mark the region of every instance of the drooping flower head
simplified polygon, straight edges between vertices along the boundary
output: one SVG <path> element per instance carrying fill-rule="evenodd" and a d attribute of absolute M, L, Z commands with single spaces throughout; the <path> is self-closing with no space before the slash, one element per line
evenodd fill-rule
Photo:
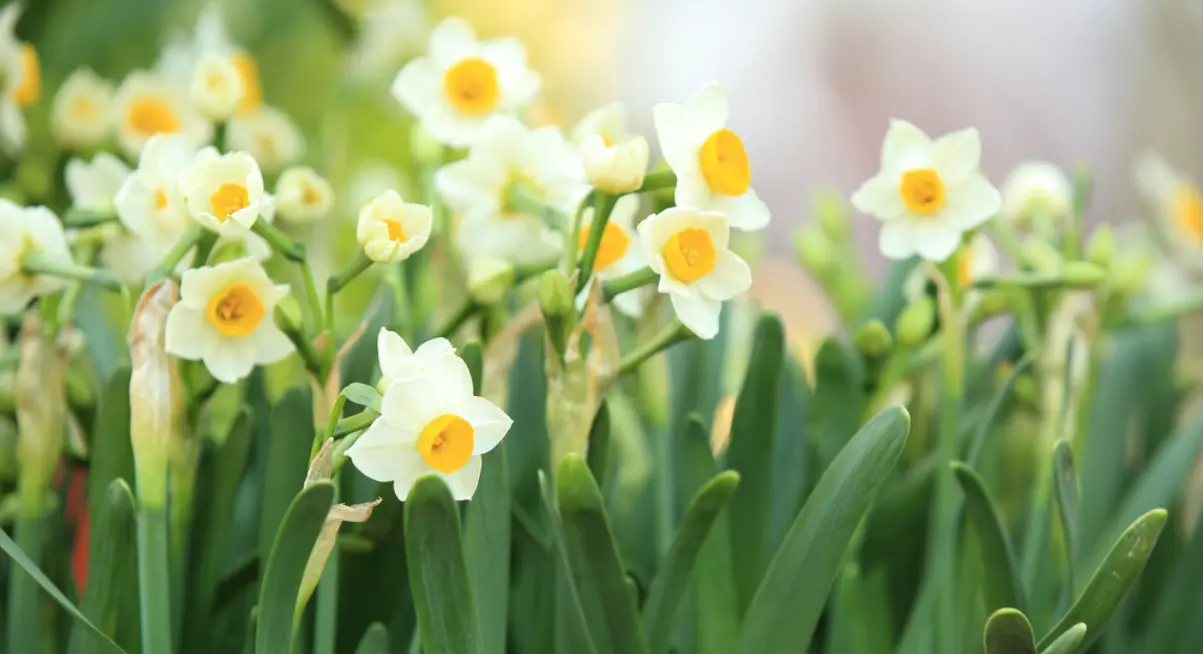
<path fill-rule="evenodd" d="M 301 224 L 313 222 L 326 216 L 333 207 L 335 197 L 333 188 L 330 183 L 311 168 L 303 166 L 297 166 L 283 170 L 277 182 L 275 197 L 276 207 L 282 219 L 288 222 Z"/>
<path fill-rule="evenodd" d="M 858 211 L 874 216 L 883 222 L 879 237 L 879 246 L 883 254 L 892 259 L 904 259 L 916 254 L 930 261 L 944 261 L 957 249 L 963 233 L 989 220 L 1001 207 L 1001 196 L 979 171 L 981 145 L 977 130 L 971 128 L 952 133 L 935 140 L 911 123 L 893 119 L 883 143 L 880 172 L 861 186 L 851 198 Z"/>
<path fill-rule="evenodd" d="M 1072 210 L 1072 186 L 1066 174 L 1056 165 L 1042 161 L 1028 161 L 1017 166 L 1004 182 L 1001 188 L 1003 203 L 1000 216 L 1023 228 L 1035 228 L 1046 233 L 1056 232 L 1056 226 L 1067 220 Z"/>

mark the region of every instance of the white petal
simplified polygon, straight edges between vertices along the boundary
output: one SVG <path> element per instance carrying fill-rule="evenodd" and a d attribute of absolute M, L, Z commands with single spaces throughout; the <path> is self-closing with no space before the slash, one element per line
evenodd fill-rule
<path fill-rule="evenodd" d="M 948 259 L 957 249 L 960 243 L 962 232 L 953 226 L 932 221 L 916 222 L 912 225 L 914 242 L 917 254 L 926 260 L 934 262 L 942 262 Z"/>
<path fill-rule="evenodd" d="M 250 338 L 255 339 L 255 363 L 261 365 L 271 364 L 280 361 L 293 352 L 294 348 L 293 344 L 273 322 L 272 323 L 269 316 Z"/>
<path fill-rule="evenodd" d="M 959 183 L 979 168 L 981 153 L 981 145 L 979 133 L 975 128 L 968 128 L 941 137 L 933 145 L 933 165 L 944 184 L 951 186 Z"/>
<path fill-rule="evenodd" d="M 417 58 L 405 65 L 397 75 L 390 87 L 390 92 L 395 99 L 402 104 L 411 112 L 419 116 L 426 116 L 442 107 L 442 87 L 438 71 L 430 60 L 423 58 Z"/>
<path fill-rule="evenodd" d="M 475 396 L 466 399 L 458 410 L 460 417 L 466 420 L 472 425 L 474 442 L 473 454 L 480 455 L 492 450 L 508 432 L 514 422 L 504 411 L 487 399 Z"/>
<path fill-rule="evenodd" d="M 726 93 L 722 86 L 715 82 L 708 82 L 689 100 L 686 107 L 690 114 L 691 126 L 695 135 L 701 135 L 706 136 L 724 127 L 729 115 L 728 103 Z"/>
<path fill-rule="evenodd" d="M 426 381 L 420 376 L 405 376 L 391 381 L 385 390 L 382 399 L 382 417 L 396 428 L 417 433 L 431 420 L 439 415 L 436 408 L 431 405 L 429 387 Z"/>
<path fill-rule="evenodd" d="M 447 484 L 454 499 L 459 501 L 472 499 L 478 484 L 482 469 L 482 457 L 474 454 L 462 468 L 450 474 L 445 474 L 435 471 Z"/>
<path fill-rule="evenodd" d="M 1153 152 L 1144 152 L 1134 162 L 1133 171 L 1138 187 L 1148 200 L 1155 203 L 1167 203 L 1171 201 L 1174 193 L 1182 185 L 1183 177 L 1181 173 L 1173 168 L 1164 158 Z"/>
<path fill-rule="evenodd" d="M 385 378 L 397 378 L 403 370 L 402 363 L 414 354 L 408 345 L 400 335 L 385 328 L 380 329 L 377 343 L 379 364 Z"/>
<path fill-rule="evenodd" d="M 424 361 L 433 361 L 441 357 L 455 355 L 456 351 L 454 347 L 447 338 L 439 337 L 424 342 L 414 353 L 415 356 Z"/>
<path fill-rule="evenodd" d="M 685 326 L 701 339 L 706 340 L 712 339 L 718 334 L 721 310 L 721 302 L 704 297 L 699 294 L 680 294 L 674 293 L 669 295 L 674 309 L 677 316 Z"/>
<path fill-rule="evenodd" d="M 932 154 L 933 144 L 929 136 L 915 125 L 903 120 L 893 119 L 883 142 L 881 165 L 882 171 L 900 172 L 908 169 L 926 167 L 930 164 Z"/>
<path fill-rule="evenodd" d="M 203 358 L 212 340 L 211 335 L 206 327 L 204 311 L 176 303 L 169 313 L 165 328 L 165 350 L 170 354 L 187 360 L 198 360 Z"/>
<path fill-rule="evenodd" d="M 888 220 L 897 217 L 905 211 L 905 206 L 900 191 L 900 177 L 896 174 L 888 171 L 884 171 L 863 183 L 853 195 L 851 200 L 855 208 L 862 213 L 884 220 Z"/>
<path fill-rule="evenodd" d="M 998 213 L 1003 202 L 999 191 L 982 176 L 975 173 L 954 187 L 947 188 L 946 202 L 939 212 L 938 221 L 949 221 L 964 232 L 985 222 Z"/>
<path fill-rule="evenodd" d="M 747 263 L 729 250 L 722 250 L 718 252 L 713 271 L 699 279 L 695 282 L 699 290 L 711 299 L 721 301 L 730 299 L 744 293 L 750 288 L 752 280 L 751 272 Z"/>
<path fill-rule="evenodd" d="M 458 398 L 473 395 L 473 384 L 470 372 L 463 360 L 458 357 L 439 357 L 429 361 L 420 378 L 429 395 L 435 398 Z"/>
<path fill-rule="evenodd" d="M 397 479 L 408 468 L 416 467 L 421 461 L 420 455 L 414 447 L 416 435 L 397 429 L 384 420 L 376 420 L 345 453 L 352 463 L 362 474 L 376 481 L 391 481 Z"/>
<path fill-rule="evenodd" d="M 701 142 L 695 142 L 691 136 L 690 115 L 685 107 L 672 103 L 662 103 L 653 107 L 653 114 L 655 129 L 662 154 L 671 168 L 681 177 L 684 171 L 692 171 L 696 173 L 698 169 L 698 150 Z"/>
<path fill-rule="evenodd" d="M 725 214 L 731 227 L 747 231 L 756 231 L 764 228 L 769 224 L 771 216 L 768 207 L 750 187 L 742 196 L 730 196 L 719 194 L 712 194 L 709 204 L 703 208 Z"/>
<path fill-rule="evenodd" d="M 254 368 L 254 350 L 253 343 L 248 338 L 233 339 L 220 339 L 215 347 L 204 356 L 203 360 L 206 367 L 215 379 L 224 383 L 234 383 L 248 376 Z"/>
<path fill-rule="evenodd" d="M 407 497 L 409 491 L 418 478 L 425 474 L 429 474 L 430 468 L 421 457 L 420 453 L 414 448 L 410 447 L 404 452 L 398 451 L 394 456 L 395 469 L 390 473 L 394 483 L 394 490 L 400 500 L 404 501 Z"/>
<path fill-rule="evenodd" d="M 914 232 L 911 228 L 912 220 L 904 215 L 886 222 L 880 228 L 878 242 L 880 251 L 888 258 L 896 260 L 906 259 L 912 256 L 917 252 Z"/>
<path fill-rule="evenodd" d="M 638 318 L 642 315 L 647 296 L 646 289 L 636 289 L 617 296 L 612 300 L 613 305 L 623 314 L 632 318 Z"/>
<path fill-rule="evenodd" d="M 476 44 L 476 37 L 474 31 L 468 22 L 458 17 L 449 17 L 440 23 L 432 32 L 430 38 L 430 49 L 431 57 L 439 67 L 445 67 L 473 51 Z"/>

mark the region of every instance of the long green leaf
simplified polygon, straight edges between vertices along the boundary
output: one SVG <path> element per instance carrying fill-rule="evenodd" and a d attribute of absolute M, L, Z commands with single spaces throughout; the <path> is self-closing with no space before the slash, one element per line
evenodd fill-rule
<path fill-rule="evenodd" d="M 1065 548 L 1070 576 L 1070 591 L 1076 593 L 1077 589 L 1073 573 L 1078 550 L 1079 500 L 1077 481 L 1073 458 L 1072 447 L 1065 440 L 1058 440 L 1054 445 L 1053 451 L 1054 461 L 1053 469 L 1054 481 L 1054 491 L 1062 528 L 1065 538 Z"/>
<path fill-rule="evenodd" d="M 543 503 L 549 516 L 554 536 L 555 557 L 557 562 L 556 570 L 554 651 L 563 654 L 596 654 L 598 650 L 590 634 L 581 598 L 572 573 L 572 567 L 567 549 L 567 540 L 556 507 L 556 502 L 551 483 L 542 470 L 537 473 Z"/>
<path fill-rule="evenodd" d="M 271 409 L 269 437 L 267 443 L 267 459 L 263 482 L 263 497 L 260 511 L 259 550 L 261 562 L 268 559 L 281 522 L 304 482 L 314 431 L 311 395 L 307 388 L 295 387 L 288 390 Z"/>
<path fill-rule="evenodd" d="M 814 435 L 817 441 L 818 461 L 815 473 L 820 474 L 859 427 L 864 401 L 864 376 L 859 358 L 852 348 L 838 340 L 829 338 L 823 341 L 815 358 L 815 376 L 816 382 L 812 412 L 815 420 Z"/>
<path fill-rule="evenodd" d="M 135 478 L 130 430 L 130 401 L 129 396 L 130 366 L 123 363 L 115 368 L 105 384 L 99 400 L 99 406 L 92 443 L 88 480 L 88 505 L 92 515 L 98 514 L 106 503 L 111 482 L 118 478 L 129 480 Z"/>
<path fill-rule="evenodd" d="M 1119 538 L 1082 593 L 1053 629 L 1041 639 L 1039 646 L 1044 648 L 1076 624 L 1083 623 L 1089 628 L 1089 636 L 1082 645 L 1083 649 L 1101 634 L 1103 628 L 1143 569 L 1166 522 L 1167 515 L 1164 509 L 1155 509 L 1138 518 Z"/>
<path fill-rule="evenodd" d="M 1174 646 L 1182 640 L 1187 624 L 1203 622 L 1203 587 L 1198 583 L 1203 577 L 1203 530 L 1196 528 L 1189 544 L 1175 556 L 1176 563 L 1169 574 L 1167 582 L 1159 588 L 1151 611 L 1144 641 L 1139 652 L 1174 652 Z M 1203 518 L 1203 511 L 1195 524 L 1203 524 L 1198 521 Z"/>
<path fill-rule="evenodd" d="M 625 575 L 600 491 L 584 460 L 579 455 L 568 455 L 560 463 L 556 478 L 556 498 L 564 532 L 567 553 L 577 587 L 581 592 L 582 605 L 590 634 L 598 649 L 598 654 L 646 654 L 648 647 L 634 602 L 627 589 Z"/>
<path fill-rule="evenodd" d="M 355 654 L 390 654 L 390 638 L 388 630 L 382 623 L 373 623 L 364 634 L 355 650 Z"/>
<path fill-rule="evenodd" d="M 738 554 L 733 557 L 738 606 L 741 611 L 749 605 L 763 576 L 768 558 L 766 547 L 769 517 L 765 507 L 770 506 L 773 483 L 773 442 L 777 412 L 778 387 L 784 356 L 784 331 L 780 320 L 776 315 L 764 314 L 757 325 L 746 374 L 733 413 L 726 465 L 739 473 L 742 481 L 733 498 L 728 519 L 733 542 L 739 542 Z"/>
<path fill-rule="evenodd" d="M 728 504 L 739 482 L 738 473 L 727 471 L 714 478 L 694 496 L 682 519 L 675 539 L 650 588 L 643 612 L 649 649 L 654 654 L 668 651 L 680 603 L 684 597 L 699 553 L 715 521 Z"/>
<path fill-rule="evenodd" d="M 133 590 L 131 583 L 136 579 L 135 542 L 135 511 L 132 493 L 124 480 L 114 478 L 109 487 L 89 537 L 89 572 L 87 586 L 80 603 L 80 610 L 112 637 L 116 638 L 119 610 L 123 607 L 125 594 Z M 81 622 L 72 626 L 69 651 L 73 654 L 85 654 L 110 651 L 107 645 L 97 640 Z"/>
<path fill-rule="evenodd" d="M 1079 623 L 1074 625 L 1067 630 L 1059 637 L 1042 650 L 1040 654 L 1072 654 L 1077 651 L 1087 634 L 1088 630 L 1087 624 Z"/>
<path fill-rule="evenodd" d="M 951 466 L 957 480 L 966 496 L 966 511 L 977 536 L 983 567 L 986 577 L 984 590 L 987 610 L 991 611 L 1007 607 L 1016 607 L 1021 611 L 1025 604 L 1024 591 L 1018 575 L 1018 568 L 1014 553 L 1001 519 L 982 480 L 973 469 L 959 462 L 953 462 Z"/>
<path fill-rule="evenodd" d="M 469 584 L 459 521 L 459 511 L 445 483 L 439 477 L 427 476 L 418 480 L 410 491 L 404 507 L 405 549 L 423 651 L 427 654 L 479 654 L 481 647 L 473 596 Z"/>
<path fill-rule="evenodd" d="M 297 495 L 284 516 L 268 557 L 260 588 L 258 626 L 256 638 L 256 653 L 271 654 L 289 652 L 298 618 L 296 614 L 297 599 L 303 575 L 314 545 L 334 501 L 334 485 L 328 481 L 313 482 Z"/>
<path fill-rule="evenodd" d="M 901 452 L 909 430 L 909 416 L 903 407 L 895 407 L 883 411 L 854 436 L 825 471 L 771 564 L 748 610 L 735 650 L 736 654 L 794 654 L 807 648 L 854 533 L 878 490 L 889 474 Z"/>
<path fill-rule="evenodd" d="M 1012 608 L 1003 608 L 994 612 L 987 621 L 984 636 L 985 654 L 1036 654 L 1037 650 L 1031 625 L 1022 612 Z"/>

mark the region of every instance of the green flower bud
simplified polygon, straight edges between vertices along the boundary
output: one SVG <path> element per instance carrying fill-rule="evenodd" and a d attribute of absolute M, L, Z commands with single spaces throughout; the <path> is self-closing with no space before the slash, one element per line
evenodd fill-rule
<path fill-rule="evenodd" d="M 20 355 L 15 381 L 16 416 L 18 425 L 17 458 L 19 466 L 18 490 L 24 515 L 39 515 L 44 507 L 44 500 L 62 453 L 66 426 L 65 419 L 67 408 L 64 386 L 67 367 L 66 351 L 53 341 L 36 313 L 31 311 L 22 322 L 19 347 Z"/>
<path fill-rule="evenodd" d="M 880 320 L 873 320 L 863 325 L 854 336 L 853 341 L 858 350 L 866 357 L 872 359 L 878 359 L 887 355 L 893 347 L 893 339 L 889 331 Z"/>
<path fill-rule="evenodd" d="M 811 272 L 821 278 L 829 276 L 836 268 L 837 262 L 834 252 L 835 246 L 819 226 L 811 225 L 803 228 L 796 233 L 794 240 L 794 247 L 801 264 Z"/>
<path fill-rule="evenodd" d="M 1074 261 L 1066 264 L 1061 273 L 1068 286 L 1075 288 L 1093 288 L 1101 283 L 1106 278 L 1103 270 L 1094 264 L 1083 261 Z"/>
<path fill-rule="evenodd" d="M 934 325 L 936 314 L 936 306 L 934 300 L 928 296 L 924 296 L 907 306 L 899 316 L 895 328 L 899 344 L 905 347 L 916 347 L 922 344 L 928 337 Z"/>
<path fill-rule="evenodd" d="M 1019 256 L 1022 263 L 1036 272 L 1052 273 L 1057 271 L 1062 267 L 1063 257 L 1050 243 L 1042 239 L 1033 237 L 1026 240 L 1020 247 Z"/>
<path fill-rule="evenodd" d="M 559 270 L 548 270 L 541 275 L 538 281 L 537 292 L 538 303 L 545 318 L 559 318 L 570 314 L 573 309 L 573 296 L 567 280 Z"/>
<path fill-rule="evenodd" d="M 813 207 L 818 219 L 819 224 L 826 235 L 834 241 L 841 242 L 847 239 L 849 234 L 850 220 L 846 205 L 844 203 L 842 196 L 830 191 L 825 191 L 815 195 Z"/>
<path fill-rule="evenodd" d="M 1085 252 L 1087 260 L 1094 264 L 1105 268 L 1111 263 L 1116 251 L 1116 244 L 1114 232 L 1110 224 L 1103 224 L 1093 232 L 1087 243 Z"/>
<path fill-rule="evenodd" d="M 490 305 L 500 302 L 513 286 L 515 279 L 515 269 L 512 263 L 501 259 L 491 258 L 481 258 L 470 262 L 467 281 L 469 292 L 474 301 L 483 305 Z"/>

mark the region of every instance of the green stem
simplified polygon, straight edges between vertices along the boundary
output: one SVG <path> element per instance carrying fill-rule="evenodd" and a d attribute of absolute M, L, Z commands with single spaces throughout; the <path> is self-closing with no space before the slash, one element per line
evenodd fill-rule
<path fill-rule="evenodd" d="M 345 268 L 336 274 L 330 277 L 327 283 L 327 291 L 328 295 L 333 295 L 339 292 L 349 283 L 369 268 L 373 263 L 361 249 L 355 260 Z"/>
<path fill-rule="evenodd" d="M 334 429 L 331 435 L 332 438 L 339 439 L 350 434 L 367 429 L 380 416 L 374 411 L 366 408 L 363 412 L 338 420 Z"/>
<path fill-rule="evenodd" d="M 314 443 L 311 448 L 310 461 L 311 463 L 326 440 L 333 438 L 346 401 L 346 396 L 340 393 L 335 401 L 329 417 L 326 429 L 322 432 L 316 432 Z"/>
<path fill-rule="evenodd" d="M 298 326 L 293 323 L 283 311 L 277 310 L 275 314 L 276 321 L 281 330 L 292 343 L 307 369 L 320 379 L 322 375 L 322 361 L 319 354 Z"/>
<path fill-rule="evenodd" d="M 603 286 L 603 294 L 606 301 L 610 301 L 617 295 L 658 282 L 660 277 L 649 267 L 645 267 L 605 282 Z"/>
<path fill-rule="evenodd" d="M 635 369 L 646 360 L 676 344 L 696 337 L 695 335 L 682 324 L 679 319 L 676 318 L 650 340 L 640 345 L 621 359 L 618 370 L 619 375 L 625 374 Z"/>
<path fill-rule="evenodd" d="M 480 310 L 482 306 L 469 297 L 463 301 L 451 315 L 446 320 L 436 333 L 437 337 L 449 338 L 454 335 L 457 330 Z"/>
<path fill-rule="evenodd" d="M 197 244 L 196 254 L 192 262 L 192 267 L 194 268 L 206 265 L 209 258 L 216 244 L 218 237 L 217 233 L 205 229 Z"/>
<path fill-rule="evenodd" d="M 604 232 L 617 198 L 611 194 L 596 192 L 594 196 L 594 211 L 589 233 L 589 237 L 581 256 L 576 283 L 576 287 L 581 289 L 585 288 L 592 274 L 598 250 L 600 246 Z"/>
<path fill-rule="evenodd" d="M 198 224 L 194 222 L 187 227 L 184 233 L 158 266 L 148 273 L 146 280 L 146 287 L 148 288 L 155 283 L 171 275 L 180 262 L 198 243 L 201 239 L 205 230 Z"/>
<path fill-rule="evenodd" d="M 643 184 L 632 193 L 638 193 L 649 192 L 668 188 L 675 187 L 677 181 L 675 173 L 670 170 L 666 171 L 659 171 L 651 173 L 645 176 Z"/>
<path fill-rule="evenodd" d="M 22 272 L 27 275 L 47 275 L 69 280 L 84 282 L 93 282 L 107 289 L 117 291 L 123 287 L 122 281 L 108 271 L 100 269 L 68 262 L 55 261 L 32 249 L 23 256 L 21 263 Z"/>
<path fill-rule="evenodd" d="M 341 554 L 336 547 L 330 554 L 316 590 L 314 641 L 313 650 L 314 654 L 335 654 L 337 619 L 339 602 L 338 593 Z"/>
<path fill-rule="evenodd" d="M 142 652 L 172 653 L 170 575 L 168 537 L 169 523 L 167 513 L 163 507 L 148 507 L 143 504 L 139 509 L 137 516 L 139 586 L 141 605 Z"/>
<path fill-rule="evenodd" d="M 57 335 L 63 326 L 71 324 L 74 316 L 74 309 L 83 287 L 83 282 L 75 282 L 65 291 L 57 312 L 55 321 L 51 328 L 52 334 Z M 89 242 L 80 246 L 79 258 L 83 260 L 85 264 L 90 266 L 98 248 L 98 243 Z"/>
<path fill-rule="evenodd" d="M 595 199 L 596 190 L 592 190 L 582 201 L 575 214 L 570 239 L 565 250 L 565 260 L 566 268 L 569 272 L 576 269 L 579 265 L 579 257 L 581 250 L 579 244 L 580 234 L 585 210 L 592 205 Z"/>
<path fill-rule="evenodd" d="M 292 239 L 266 220 L 260 219 L 255 221 L 252 231 L 260 236 L 275 250 L 287 258 L 298 263 L 304 263 L 306 256 L 306 249 L 303 244 Z"/>
<path fill-rule="evenodd" d="M 310 266 L 306 258 L 299 262 L 303 278 L 307 300 L 309 305 L 308 326 L 308 333 L 318 335 L 325 329 L 325 325 L 321 301 L 317 291 L 315 280 Z"/>
<path fill-rule="evenodd" d="M 39 607 L 41 600 L 41 589 L 33 577 L 23 572 L 16 572 L 16 566 L 10 566 L 8 614 L 8 652 L 35 652 L 42 651 L 39 641 Z M 45 518 L 39 511 L 22 509 L 16 518 L 15 531 L 17 545 L 34 562 L 41 565 L 42 552 L 45 541 Z"/>
<path fill-rule="evenodd" d="M 75 208 L 71 208 L 66 211 L 63 216 L 63 227 L 70 229 L 84 229 L 98 226 L 117 221 L 117 216 L 113 213 L 101 213 Z"/>

